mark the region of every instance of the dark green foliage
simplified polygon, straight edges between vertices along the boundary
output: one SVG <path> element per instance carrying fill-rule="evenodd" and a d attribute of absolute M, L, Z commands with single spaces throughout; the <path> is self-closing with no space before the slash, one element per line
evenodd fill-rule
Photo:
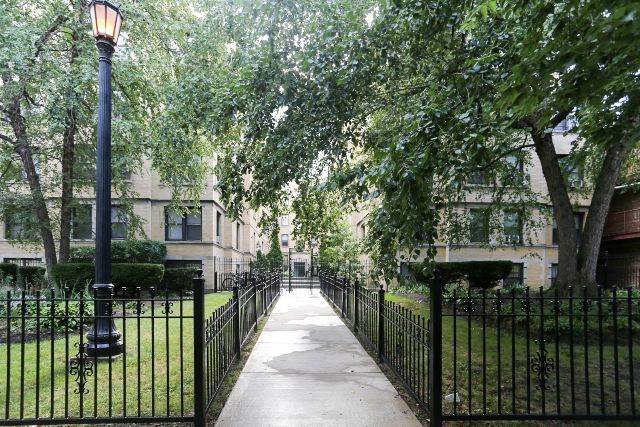
<path fill-rule="evenodd" d="M 160 290 L 179 291 L 191 291 L 193 288 L 192 284 L 193 284 L 192 280 L 197 274 L 197 267 L 186 267 L 184 268 L 169 268 L 165 269 L 163 278 L 159 288 Z"/>
<path fill-rule="evenodd" d="M 23 266 L 18 268 L 18 273 L 19 281 L 20 286 L 32 286 L 41 287 L 45 285 L 45 280 L 46 268 L 38 266 Z"/>
<path fill-rule="evenodd" d="M 53 305 L 50 299 L 50 293 L 46 291 L 40 294 L 45 297 L 38 300 L 35 293 L 31 292 L 25 292 L 24 314 L 22 310 L 23 308 L 21 303 L 12 305 L 10 315 L 14 316 L 12 322 L 12 327 L 17 328 L 22 328 L 21 319 L 23 315 L 26 317 L 24 327 L 27 334 L 35 333 L 39 326 L 41 332 L 48 331 L 52 328 L 57 332 L 64 332 L 68 325 L 69 331 L 77 331 L 80 326 L 80 299 L 84 296 L 79 293 L 68 293 L 65 297 L 69 299 L 66 303 L 62 295 L 56 295 L 57 300 Z M 84 326 L 91 324 L 93 320 L 94 310 L 93 304 L 85 304 L 82 315 L 84 319 Z M 0 316 L 6 316 L 7 312 L 6 305 L 0 305 Z M 52 320 L 51 313 L 52 307 L 57 315 Z M 35 318 L 38 312 L 40 317 L 39 323 Z M 68 313 L 68 316 L 60 316 L 59 313 Z M 90 298 L 89 294 L 84 294 L 85 298 Z"/>
<path fill-rule="evenodd" d="M 2 271 L 4 276 L 5 277 L 9 276 L 12 277 L 13 282 L 17 282 L 18 272 L 18 266 L 15 264 L 4 263 L 0 263 L 0 271 Z"/>
<path fill-rule="evenodd" d="M 87 285 L 93 283 L 95 266 L 93 264 L 85 263 L 67 263 L 55 265 L 52 270 L 55 283 L 61 287 L 67 287 L 73 291 L 85 289 Z"/>
<path fill-rule="evenodd" d="M 146 290 L 152 286 L 158 287 L 162 280 L 164 272 L 164 266 L 160 264 L 145 264 L 117 263 L 112 265 L 112 278 L 113 284 L 117 287 L 125 287 L 132 289 L 139 287 Z M 94 281 L 94 265 L 86 263 L 68 263 L 56 265 L 53 270 L 55 281 L 61 286 L 68 287 L 73 290 L 81 290 Z"/>
<path fill-rule="evenodd" d="M 271 239 L 270 250 L 266 257 L 269 262 L 269 267 L 272 269 L 282 268 L 284 261 L 283 255 L 280 249 L 280 245 L 278 235 L 274 233 Z"/>
<path fill-rule="evenodd" d="M 139 286 L 142 290 L 154 287 L 161 289 L 160 285 L 162 281 L 165 270 L 163 264 L 154 264 L 142 263 L 138 264 L 130 263 L 123 263 L 119 264 L 114 264 L 112 270 L 112 280 L 115 287 L 125 287 L 132 290 Z"/>
<path fill-rule="evenodd" d="M 269 260 L 266 255 L 263 254 L 261 250 L 257 250 L 256 260 L 253 264 L 253 268 L 259 270 L 267 270 L 270 268 L 270 264 Z"/>
<path fill-rule="evenodd" d="M 417 263 L 412 265 L 411 270 L 418 281 L 428 281 L 435 276 L 447 283 L 457 282 L 464 279 L 468 280 L 471 287 L 488 288 L 496 286 L 498 281 L 507 277 L 511 271 L 512 265 L 512 261 L 468 261 L 466 262 L 447 262 L 425 263 Z"/>
<path fill-rule="evenodd" d="M 443 303 L 445 310 L 451 312 L 455 303 L 456 311 L 460 314 L 482 315 L 483 300 L 485 307 L 491 307 L 493 315 L 486 318 L 487 322 L 495 322 L 495 307 L 500 307 L 500 313 L 504 314 L 502 326 L 508 329 L 507 315 L 514 314 L 517 330 L 525 331 L 527 324 L 532 325 L 535 321 L 535 329 L 539 330 L 541 312 L 543 315 L 543 331 L 553 337 L 556 329 L 556 317 L 558 334 L 562 336 L 568 336 L 573 328 L 574 337 L 583 335 L 585 329 L 590 333 L 598 333 L 600 319 L 605 336 L 617 329 L 620 334 L 628 331 L 630 321 L 632 332 L 640 331 L 640 290 L 602 290 L 602 299 L 588 294 L 586 298 L 583 289 L 576 290 L 572 299 L 561 294 L 557 299 L 553 291 L 522 287 L 516 287 L 508 289 L 475 289 L 457 284 L 445 286 L 443 293 Z M 616 310 L 618 315 L 612 316 Z M 628 316 L 629 311 L 633 314 Z"/>
<path fill-rule="evenodd" d="M 158 241 L 148 240 L 126 240 L 122 241 L 116 241 L 112 243 L 112 259 L 114 263 L 139 263 L 162 264 L 166 255 L 166 247 L 164 243 Z M 69 261 L 73 263 L 93 263 L 95 256 L 95 247 L 91 246 L 89 247 L 75 247 L 71 248 L 70 259 Z"/>

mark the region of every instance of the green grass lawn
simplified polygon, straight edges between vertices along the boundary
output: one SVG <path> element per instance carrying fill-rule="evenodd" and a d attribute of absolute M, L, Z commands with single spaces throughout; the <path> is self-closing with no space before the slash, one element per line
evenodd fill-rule
<path fill-rule="evenodd" d="M 179 415 L 183 413 L 193 413 L 193 320 L 174 318 L 170 316 L 193 316 L 193 305 L 191 301 L 173 301 L 169 318 L 151 318 L 152 314 L 162 317 L 163 306 L 158 303 L 153 307 L 146 305 L 140 318 L 116 319 L 117 328 L 122 332 L 127 354 L 109 362 L 97 362 L 81 394 L 75 376 L 70 375 L 67 361 L 77 353 L 81 335 L 76 333 L 70 336 L 68 347 L 64 338 L 25 343 L 23 351 L 19 342 L 10 345 L 10 374 L 6 376 L 8 347 L 6 343 L 0 345 L 0 401 L 0 418 L 33 418 L 37 417 L 122 416 Z M 215 293 L 205 296 L 205 317 L 209 316 L 213 311 L 231 298 L 231 292 Z M 23 384 L 21 378 L 24 371 Z"/>
<path fill-rule="evenodd" d="M 443 392 L 445 396 L 456 391 L 462 401 L 457 406 L 457 412 L 488 413 L 542 413 L 543 409 L 550 413 L 586 412 L 615 414 L 618 409 L 623 413 L 631 413 L 632 379 L 635 384 L 633 396 L 640 404 L 640 346 L 634 345 L 631 352 L 628 345 L 618 344 L 617 349 L 612 340 L 600 347 L 594 338 L 590 338 L 586 350 L 581 337 L 576 337 L 573 353 L 566 337 L 557 341 L 553 335 L 546 337 L 545 349 L 549 358 L 553 358 L 553 366 L 549 373 L 544 389 L 537 387 L 536 373 L 530 369 L 532 359 L 536 358 L 539 347 L 535 340 L 537 330 L 533 324 L 528 341 L 525 329 L 518 327 L 514 331 L 510 322 L 503 323 L 499 334 L 495 325 L 488 324 L 484 328 L 480 319 L 458 316 L 454 324 L 453 316 L 444 316 L 443 321 Z M 385 298 L 429 319 L 428 302 L 401 295 L 387 293 Z M 454 413 L 454 403 L 444 402 L 443 406 L 445 413 Z M 616 358 L 618 369 L 616 373 Z"/>

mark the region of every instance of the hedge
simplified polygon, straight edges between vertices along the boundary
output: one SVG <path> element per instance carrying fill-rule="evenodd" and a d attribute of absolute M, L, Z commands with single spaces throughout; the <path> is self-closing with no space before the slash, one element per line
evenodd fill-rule
<path fill-rule="evenodd" d="M 14 282 L 16 282 L 18 277 L 18 266 L 15 264 L 4 263 L 0 263 L 0 269 L 3 273 L 5 277 L 10 276 L 12 277 Z"/>
<path fill-rule="evenodd" d="M 165 267 L 161 264 L 135 263 L 114 263 L 112 266 L 112 283 L 118 288 L 125 287 L 132 289 L 139 287 L 146 290 L 152 286 L 158 287 L 162 281 Z M 75 291 L 80 290 L 86 286 L 94 283 L 94 273 L 95 265 L 86 263 L 67 263 L 54 265 L 53 274 L 56 282 Z"/>
<path fill-rule="evenodd" d="M 193 291 L 192 280 L 197 274 L 197 267 L 186 267 L 184 268 L 171 268 L 165 269 L 163 279 L 160 288 L 161 290 L 180 291 Z"/>
<path fill-rule="evenodd" d="M 22 286 L 31 285 L 40 287 L 44 285 L 45 283 L 46 268 L 38 266 L 23 266 L 18 268 L 19 284 Z"/>
<path fill-rule="evenodd" d="M 8 276 L 12 277 L 12 284 L 22 287 L 28 285 L 34 285 L 39 287 L 45 284 L 46 268 L 39 266 L 18 266 L 17 264 L 1 263 L 0 266 L 0 271 L 2 271 L 4 277 Z"/>
<path fill-rule="evenodd" d="M 163 264 L 166 254 L 166 245 L 162 242 L 150 240 L 126 240 L 122 241 L 114 241 L 112 244 L 112 261 L 115 263 L 134 263 L 157 264 Z M 91 246 L 80 246 L 71 248 L 69 259 L 70 263 L 93 263 L 95 258 L 95 247 Z"/>
<path fill-rule="evenodd" d="M 454 262 L 416 263 L 411 266 L 411 270 L 417 280 L 429 280 L 434 274 L 441 278 L 445 283 L 449 283 L 456 282 L 462 279 L 467 279 L 471 287 L 490 288 L 496 286 L 498 281 L 507 277 L 512 269 L 512 261 L 468 261 L 466 262 Z"/>

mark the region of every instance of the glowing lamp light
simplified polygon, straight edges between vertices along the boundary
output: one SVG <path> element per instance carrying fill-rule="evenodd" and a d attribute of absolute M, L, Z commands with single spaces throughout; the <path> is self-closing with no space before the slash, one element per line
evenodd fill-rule
<path fill-rule="evenodd" d="M 117 44 L 123 19 L 124 19 L 119 6 L 116 5 L 108 0 L 95 0 L 90 3 L 89 8 L 91 17 L 93 33 L 94 37 L 104 39 L 114 44 Z"/>

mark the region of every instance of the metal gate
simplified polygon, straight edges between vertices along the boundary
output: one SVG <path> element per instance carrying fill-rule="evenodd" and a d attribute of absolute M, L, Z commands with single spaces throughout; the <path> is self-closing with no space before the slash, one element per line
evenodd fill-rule
<path fill-rule="evenodd" d="M 294 252 L 290 250 L 286 258 L 283 272 L 284 276 L 283 285 L 288 287 L 290 290 L 294 288 L 318 288 L 319 284 L 317 262 L 317 254 L 312 251 L 306 252 Z"/>

